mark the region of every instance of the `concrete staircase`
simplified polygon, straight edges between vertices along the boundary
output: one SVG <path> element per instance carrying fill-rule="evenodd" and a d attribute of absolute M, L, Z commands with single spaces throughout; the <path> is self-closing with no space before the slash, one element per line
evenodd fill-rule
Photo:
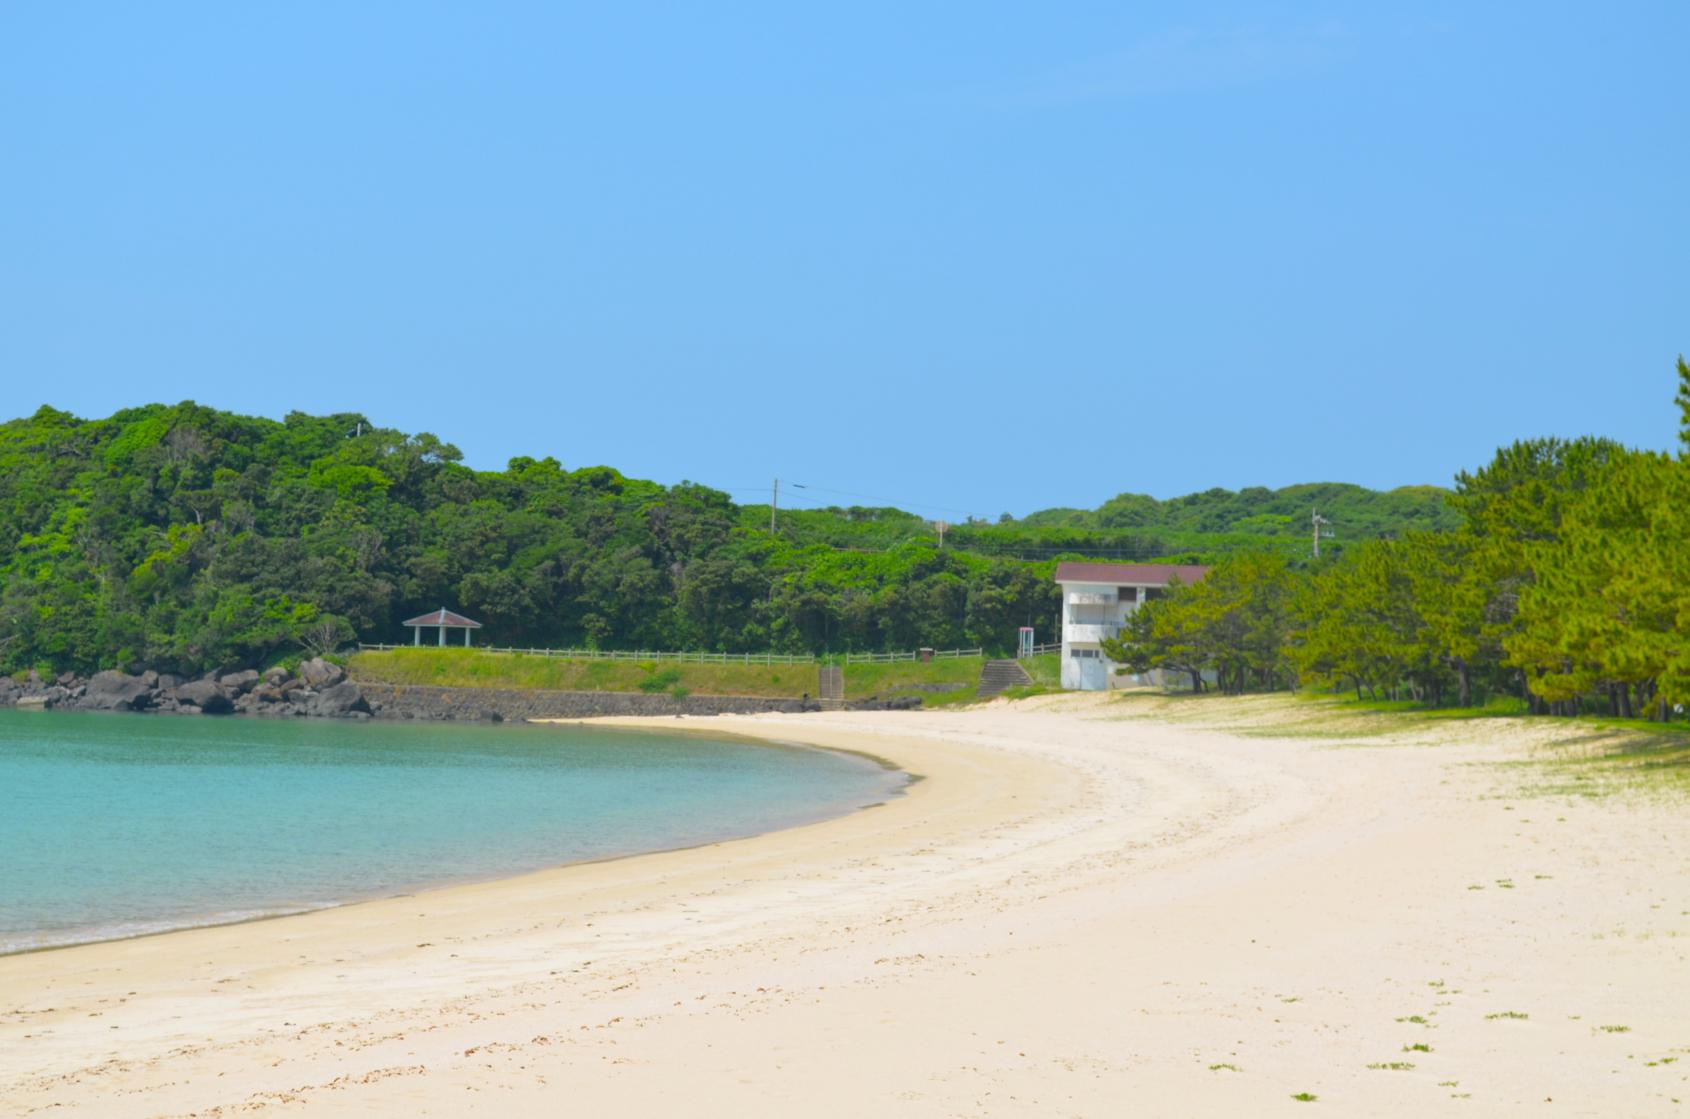
<path fill-rule="evenodd" d="M 817 698 L 823 709 L 832 710 L 842 707 L 844 702 L 844 684 L 843 669 L 838 666 L 824 665 L 819 668 Z"/>
<path fill-rule="evenodd" d="M 977 689 L 977 698 L 984 699 L 994 697 L 1010 687 L 1029 686 L 1034 682 L 1017 660 L 989 660 L 984 666 Z"/>

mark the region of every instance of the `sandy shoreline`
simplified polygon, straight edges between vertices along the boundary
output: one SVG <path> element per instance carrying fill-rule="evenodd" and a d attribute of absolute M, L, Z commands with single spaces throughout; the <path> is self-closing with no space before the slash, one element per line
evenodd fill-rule
<path fill-rule="evenodd" d="M 1680 1114 L 1690 1080 L 1690 859 L 1681 804 L 1518 797 L 1505 771 L 1470 763 L 1521 753 L 1505 723 L 1485 743 L 1333 750 L 1333 741 L 1258 738 L 1122 715 L 1122 707 L 1068 698 L 965 711 L 721 718 L 710 729 L 868 752 L 928 778 L 885 806 L 779 833 L 253 923 L 0 958 L 0 1113 L 132 1115 L 550 1113 L 563 1107 L 637 1114 L 1305 1114 L 1304 1091 L 1337 1113 Z"/>
<path fill-rule="evenodd" d="M 386 900 L 430 896 L 450 890 L 486 885 L 655 854 L 664 854 L 759 837 L 762 831 L 745 835 L 727 835 L 654 850 L 639 850 L 574 860 L 553 866 L 504 872 L 464 879 L 428 882 L 386 893 L 356 893 L 327 902 L 270 910 L 258 910 L 228 915 L 208 915 L 204 919 L 112 933 L 12 947 L 0 943 L 0 958 L 126 941 L 282 919 Z M 854 748 L 827 748 L 776 736 L 736 734 L 709 729 L 715 719 L 692 718 L 690 723 L 679 723 L 674 716 L 660 717 L 612 717 L 527 720 L 532 723 L 571 726 L 599 725 L 701 738 L 715 743 L 738 742 L 766 747 L 817 750 L 856 757 L 901 774 L 906 783 L 889 792 L 892 799 L 906 794 L 908 786 L 923 780 L 923 775 L 906 773 L 889 759 Z M 819 819 L 772 828 L 781 831 L 835 818 L 818 812 Z M 881 801 L 833 811 L 840 815 L 882 805 Z"/>

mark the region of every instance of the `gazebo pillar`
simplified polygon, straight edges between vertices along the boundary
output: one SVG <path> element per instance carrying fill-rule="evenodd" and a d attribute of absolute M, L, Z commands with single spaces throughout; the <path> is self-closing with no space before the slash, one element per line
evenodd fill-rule
<path fill-rule="evenodd" d="M 420 636 L 421 626 L 413 626 L 414 646 L 420 646 Z"/>
<path fill-rule="evenodd" d="M 438 645 L 444 647 L 446 643 L 445 638 L 446 626 L 442 625 L 437 628 L 438 640 Z"/>
<path fill-rule="evenodd" d="M 465 648 L 470 647 L 471 643 L 471 636 L 472 630 L 467 627 L 464 630 L 465 637 L 464 644 Z"/>

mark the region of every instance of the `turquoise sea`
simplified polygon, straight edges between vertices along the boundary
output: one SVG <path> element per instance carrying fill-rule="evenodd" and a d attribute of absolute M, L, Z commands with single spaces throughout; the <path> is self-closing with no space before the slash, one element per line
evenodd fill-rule
<path fill-rule="evenodd" d="M 560 726 L 429 724 L 0 711 L 0 953 L 304 910 L 604 857 L 700 844 L 837 816 L 897 794 L 907 777 L 864 758 L 798 747 L 776 747 L 708 735 Z"/>

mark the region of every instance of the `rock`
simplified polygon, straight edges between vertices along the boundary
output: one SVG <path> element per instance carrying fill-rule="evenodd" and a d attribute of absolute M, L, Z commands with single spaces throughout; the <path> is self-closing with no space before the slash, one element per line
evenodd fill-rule
<path fill-rule="evenodd" d="M 67 671 L 59 674 L 56 678 L 55 683 L 61 686 L 69 687 L 77 681 L 77 675 L 73 672 Z"/>
<path fill-rule="evenodd" d="M 44 692 L 37 691 L 21 695 L 16 701 L 15 706 L 21 709 L 46 709 L 49 705 L 49 696 Z"/>
<path fill-rule="evenodd" d="M 311 715 L 330 717 L 346 717 L 356 713 L 369 714 L 370 710 L 357 684 L 351 681 L 342 681 L 320 691 L 309 703 L 308 711 Z"/>
<path fill-rule="evenodd" d="M 160 676 L 156 671 L 150 670 L 146 670 L 140 674 L 141 680 L 150 688 L 157 688 L 160 683 Z"/>
<path fill-rule="evenodd" d="M 0 705 L 11 705 L 16 703 L 23 690 L 21 685 L 9 677 L 0 677 Z"/>
<path fill-rule="evenodd" d="M 280 666 L 272 666 L 263 673 L 263 680 L 272 687 L 278 687 L 286 682 L 291 678 L 291 674 L 285 669 Z"/>
<path fill-rule="evenodd" d="M 181 677 L 173 674 L 159 674 L 156 683 L 159 690 L 166 690 L 173 689 L 180 685 L 183 681 Z"/>
<path fill-rule="evenodd" d="M 154 696 L 154 691 L 141 676 L 132 676 L 121 672 L 108 670 L 97 673 L 89 680 L 81 705 L 91 710 L 142 710 L 149 706 Z"/>
<path fill-rule="evenodd" d="M 239 695 L 248 692 L 259 682 L 260 676 L 256 671 L 249 669 L 226 674 L 219 677 L 217 682 L 223 689 L 233 695 Z"/>
<path fill-rule="evenodd" d="M 338 684 L 345 678 L 345 672 L 340 666 L 327 661 L 320 657 L 314 657 L 299 665 L 299 676 L 309 686 L 316 689 L 321 689 Z"/>
<path fill-rule="evenodd" d="M 206 714 L 225 714 L 234 710 L 230 697 L 211 680 L 203 679 L 179 685 L 175 690 L 174 696 L 179 703 L 190 704 Z"/>

